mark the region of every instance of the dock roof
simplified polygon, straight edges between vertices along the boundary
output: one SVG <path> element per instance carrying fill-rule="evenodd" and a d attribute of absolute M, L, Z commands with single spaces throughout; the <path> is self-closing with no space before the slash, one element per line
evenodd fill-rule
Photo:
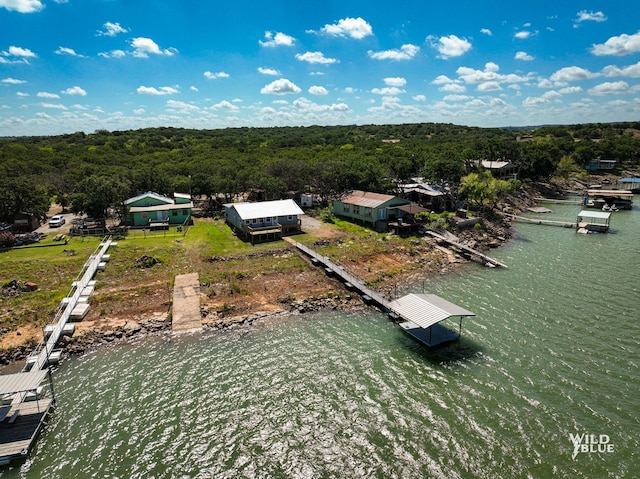
<path fill-rule="evenodd" d="M 20 392 L 24 392 L 36 390 L 47 376 L 48 370 L 45 369 L 28 372 L 24 372 L 5 375 L 0 375 L 0 396 L 7 394 L 11 394 Z"/>
<path fill-rule="evenodd" d="M 578 217 L 589 218 L 606 219 L 610 218 L 612 214 L 609 212 L 596 211 L 582 210 L 578 215 Z"/>
<path fill-rule="evenodd" d="M 436 295 L 432 294 L 421 294 L 411 293 L 390 303 L 390 308 L 407 320 L 412 322 L 425 329 L 450 317 L 455 316 L 475 316 L 475 314 Z"/>

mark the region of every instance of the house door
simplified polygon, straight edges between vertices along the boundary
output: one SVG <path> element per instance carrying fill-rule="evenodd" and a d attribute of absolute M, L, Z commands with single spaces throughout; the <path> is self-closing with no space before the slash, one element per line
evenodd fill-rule
<path fill-rule="evenodd" d="M 387 219 L 387 213 L 386 208 L 383 208 L 379 210 L 379 220 L 383 220 L 383 221 Z"/>

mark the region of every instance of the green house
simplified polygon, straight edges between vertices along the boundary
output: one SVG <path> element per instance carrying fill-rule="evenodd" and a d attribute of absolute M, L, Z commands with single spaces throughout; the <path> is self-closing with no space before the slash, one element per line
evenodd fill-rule
<path fill-rule="evenodd" d="M 388 224 L 402 217 L 405 213 L 402 208 L 410 205 L 410 201 L 390 195 L 380 194 L 356 190 L 333 202 L 333 214 L 337 216 L 345 218 L 357 223 L 368 225 L 378 230 L 385 230 Z"/>
<path fill-rule="evenodd" d="M 138 227 L 153 227 L 167 225 L 180 225 L 190 220 L 192 213 L 193 205 L 190 194 L 174 193 L 174 198 L 170 198 L 153 192 L 147 192 L 127 200 L 124 203 L 128 211 L 125 223 L 129 226 Z"/>

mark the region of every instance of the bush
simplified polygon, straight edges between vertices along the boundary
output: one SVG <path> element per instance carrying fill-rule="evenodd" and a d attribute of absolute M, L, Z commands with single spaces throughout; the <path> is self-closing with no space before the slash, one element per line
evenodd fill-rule
<path fill-rule="evenodd" d="M 7 231 L 0 233 L 0 247 L 7 248 L 13 247 L 16 243 L 16 238 L 14 234 L 8 231 Z"/>

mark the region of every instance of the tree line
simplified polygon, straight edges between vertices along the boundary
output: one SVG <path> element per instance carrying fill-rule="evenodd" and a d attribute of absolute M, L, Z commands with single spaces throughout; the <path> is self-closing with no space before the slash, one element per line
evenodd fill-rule
<path fill-rule="evenodd" d="M 174 191 L 230 201 L 240 193 L 259 192 L 262 199 L 276 199 L 308 192 L 330 199 L 346 191 L 357 189 L 394 194 L 397 184 L 416 176 L 457 188 L 469 173 L 478 173 L 477 160 L 506 160 L 517 166 L 519 180 L 545 180 L 555 175 L 566 176 L 580 170 L 597 157 L 616 160 L 619 170 L 638 168 L 640 151 L 640 122 L 630 123 L 548 126 L 525 130 L 469 127 L 449 124 L 422 123 L 418 124 L 247 128 L 232 128 L 216 130 L 198 130 L 175 128 L 149 128 L 140 130 L 80 132 L 57 136 L 0 138 L 0 221 L 11 221 L 17 213 L 29 213 L 45 217 L 52 200 L 73 212 L 102 217 L 115 208 L 119 211 L 125 199 L 149 191 L 170 196 Z"/>

